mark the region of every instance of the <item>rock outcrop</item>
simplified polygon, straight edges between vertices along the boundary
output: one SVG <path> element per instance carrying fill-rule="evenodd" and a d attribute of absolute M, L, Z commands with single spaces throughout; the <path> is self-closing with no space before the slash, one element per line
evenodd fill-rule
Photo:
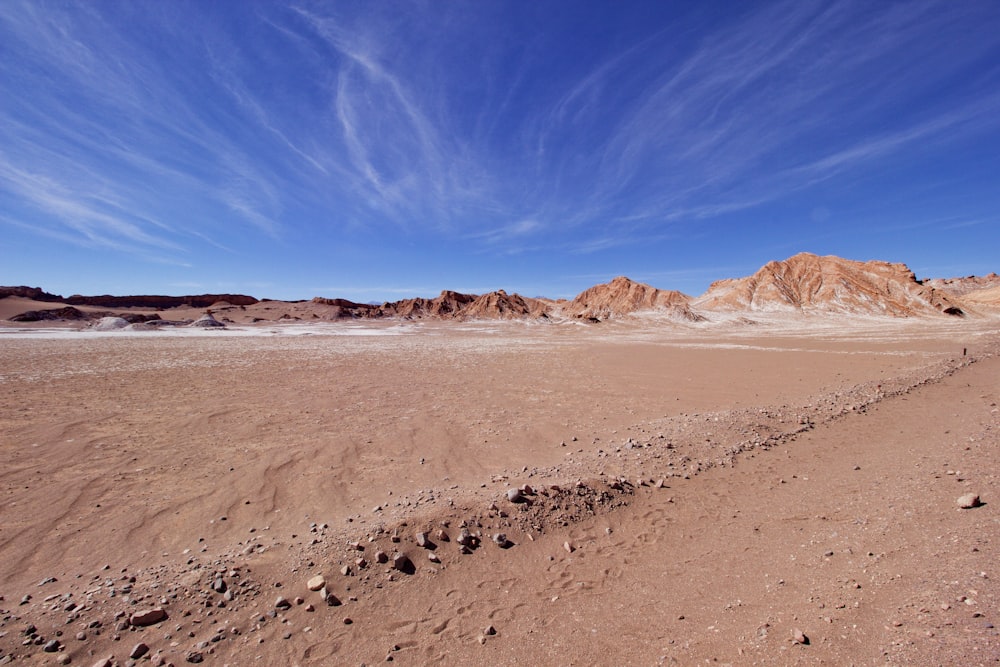
<path fill-rule="evenodd" d="M 691 297 L 678 291 L 657 289 L 646 284 L 635 282 L 626 277 L 617 277 L 608 283 L 595 286 L 584 291 L 563 307 L 563 311 L 570 316 L 582 319 L 600 320 L 624 317 L 642 311 L 658 311 L 674 319 L 691 322 L 704 320 L 704 317 L 691 309 Z"/>
<path fill-rule="evenodd" d="M 904 264 L 875 261 L 864 262 L 848 260 L 833 256 L 820 257 L 809 253 L 801 253 L 786 260 L 769 262 L 751 276 L 718 281 L 712 284 L 706 293 L 694 301 L 695 308 L 718 311 L 752 311 L 829 313 L 902 317 L 940 314 L 963 315 L 960 305 L 945 293 L 917 281 L 912 271 Z"/>

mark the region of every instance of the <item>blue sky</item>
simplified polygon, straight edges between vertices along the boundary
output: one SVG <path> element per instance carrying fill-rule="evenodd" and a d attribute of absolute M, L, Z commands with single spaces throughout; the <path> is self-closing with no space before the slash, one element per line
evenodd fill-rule
<path fill-rule="evenodd" d="M 568 296 L 618 275 L 699 295 L 713 279 L 746 275 L 767 261 L 801 252 L 906 262 L 921 278 L 1000 272 L 1000 4 L 994 0 L 875 2 L 592 2 L 448 1 L 412 2 L 5 0 L 0 3 L 0 284 L 27 284 L 66 294 L 238 292 L 285 300 L 320 295 L 375 302 L 455 290 L 478 293 L 501 288 L 531 296 Z"/>

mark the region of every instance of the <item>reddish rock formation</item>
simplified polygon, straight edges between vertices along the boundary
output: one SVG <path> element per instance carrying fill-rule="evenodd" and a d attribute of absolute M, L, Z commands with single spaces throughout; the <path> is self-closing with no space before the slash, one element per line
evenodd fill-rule
<path fill-rule="evenodd" d="M 677 291 L 658 289 L 642 283 L 635 282 L 626 277 L 616 277 L 611 282 L 592 287 L 581 293 L 562 308 L 565 313 L 577 318 L 601 320 L 625 316 L 641 311 L 659 311 L 673 318 L 686 321 L 700 321 L 705 319 L 690 308 L 691 297 Z"/>
<path fill-rule="evenodd" d="M 769 262 L 754 274 L 744 278 L 723 280 L 713 283 L 705 294 L 694 301 L 695 307 L 706 310 L 729 311 L 793 311 L 903 317 L 916 315 L 963 314 L 957 302 L 941 291 L 920 283 L 906 265 L 879 261 L 859 262 L 832 256 L 821 257 L 807 253 L 801 253 L 786 260 Z"/>

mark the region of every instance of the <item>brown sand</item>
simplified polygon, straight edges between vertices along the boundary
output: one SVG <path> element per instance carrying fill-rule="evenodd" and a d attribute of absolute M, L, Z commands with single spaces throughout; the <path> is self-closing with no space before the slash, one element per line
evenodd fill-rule
<path fill-rule="evenodd" d="M 29 336 L 0 334 L 0 492 L 3 504 L 0 532 L 0 653 L 31 664 L 49 664 L 62 653 L 81 665 L 112 655 L 121 665 L 140 640 L 178 666 L 194 651 L 211 664 L 369 664 L 387 659 L 404 664 L 858 664 L 994 664 L 999 660 L 997 479 L 1000 378 L 996 336 L 986 322 L 873 322 L 851 326 L 819 319 L 791 326 L 673 329 L 620 324 L 592 328 L 519 324 L 331 325 L 250 336 L 236 333 Z M 170 618 L 147 629 L 128 628 L 117 615 L 162 605 Z M 373 562 L 376 550 L 407 553 L 416 566 L 412 576 Z M 328 608 L 304 583 L 319 572 L 342 604 Z M 463 523 L 484 542 L 473 554 L 461 555 L 455 541 Z M 507 502 L 505 490 L 526 483 L 542 491 L 520 504 Z M 955 499 L 970 490 L 983 496 L 984 507 L 958 511 Z M 429 530 L 440 565 L 413 541 L 420 530 Z M 236 594 L 229 601 L 209 587 L 219 575 Z M 44 643 L 23 646 L 28 623 Z M 504 532 L 514 545 L 502 550 L 489 537 Z M 790 641 L 796 628 L 810 638 L 807 646 Z M 273 615 L 279 594 L 294 604 Z M 42 649 L 53 638 L 61 644 L 53 654 Z"/>

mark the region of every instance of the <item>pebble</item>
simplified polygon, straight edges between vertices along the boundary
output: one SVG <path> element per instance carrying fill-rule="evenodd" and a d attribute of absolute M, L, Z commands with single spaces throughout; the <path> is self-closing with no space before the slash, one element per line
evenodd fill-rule
<path fill-rule="evenodd" d="M 807 645 L 810 643 L 808 637 L 800 630 L 796 628 L 792 634 L 792 639 L 793 643 L 803 645 Z"/>
<path fill-rule="evenodd" d="M 308 580 L 307 585 L 308 590 L 313 591 L 318 591 L 325 587 L 326 583 L 323 575 L 317 575 Z"/>
<path fill-rule="evenodd" d="M 289 609 L 292 605 L 288 600 L 283 597 L 279 596 L 274 603 L 274 607 L 277 609 Z"/>
<path fill-rule="evenodd" d="M 522 491 L 518 488 L 512 488 L 507 491 L 507 498 L 510 502 L 515 503 L 521 502 L 523 499 L 523 495 Z"/>
<path fill-rule="evenodd" d="M 427 532 L 418 532 L 416 535 L 416 542 L 419 547 L 424 548 L 429 548 L 430 542 Z"/>
<path fill-rule="evenodd" d="M 569 541 L 565 541 L 563 547 L 568 553 L 572 553 L 575 551 L 575 547 Z"/>
<path fill-rule="evenodd" d="M 341 575 L 346 576 L 350 576 L 350 575 L 352 571 L 350 566 L 349 565 L 345 565 L 340 568 Z"/>
<path fill-rule="evenodd" d="M 958 498 L 957 503 L 960 509 L 969 509 L 979 507 L 982 503 L 978 494 L 969 493 Z"/>

